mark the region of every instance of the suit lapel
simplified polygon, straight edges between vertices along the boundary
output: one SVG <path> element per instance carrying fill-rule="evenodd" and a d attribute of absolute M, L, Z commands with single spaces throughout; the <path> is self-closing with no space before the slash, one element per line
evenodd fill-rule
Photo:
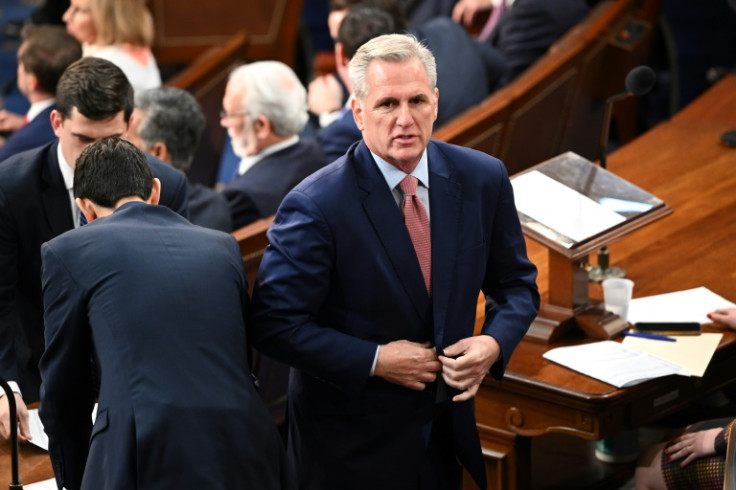
<path fill-rule="evenodd" d="M 366 193 L 363 203 L 364 209 L 396 273 L 398 278 L 420 317 L 425 318 L 429 305 L 429 299 L 416 255 L 402 216 L 383 177 L 373 161 L 372 156 L 362 141 L 351 150 L 354 156 L 350 161 L 354 163 L 359 185 Z"/>
<path fill-rule="evenodd" d="M 452 180 L 454 168 L 454 163 L 447 160 L 435 144 L 430 142 L 428 149 L 430 204 L 430 214 L 432 238 L 432 263 L 433 309 L 435 340 L 435 344 L 439 347 L 443 346 L 443 338 L 446 325 L 447 313 L 452 292 L 449 286 L 453 284 L 453 273 L 454 261 L 459 248 L 459 234 L 462 209 L 462 185 L 458 182 Z"/>
<path fill-rule="evenodd" d="M 54 236 L 58 235 L 73 228 L 74 224 L 71 214 L 70 198 L 62 177 L 57 156 L 58 141 L 53 144 L 49 145 L 46 150 L 46 156 L 42 161 L 42 166 L 41 178 L 42 182 L 41 193 L 41 198 L 48 224 Z"/>

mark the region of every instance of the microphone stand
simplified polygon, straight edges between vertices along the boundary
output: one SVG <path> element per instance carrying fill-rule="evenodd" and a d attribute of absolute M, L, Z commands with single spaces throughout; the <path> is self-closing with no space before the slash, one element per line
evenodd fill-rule
<path fill-rule="evenodd" d="M 589 281 L 599 283 L 609 278 L 622 278 L 626 276 L 626 271 L 618 267 L 610 267 L 610 256 L 607 247 L 603 245 L 598 252 L 598 265 L 592 266 L 588 273 Z M 606 151 L 609 138 L 610 128 L 613 106 L 613 102 L 627 98 L 632 94 L 628 91 L 609 97 L 606 101 L 600 144 L 600 167 L 605 170 L 607 166 L 606 157 Z"/>
<path fill-rule="evenodd" d="M 9 490 L 23 489 L 23 485 L 19 482 L 19 460 L 18 435 L 17 408 L 14 393 L 8 384 L 4 379 L 0 378 L 0 385 L 4 391 L 7 399 L 9 408 L 10 428 L 11 460 L 11 470 L 12 474 L 11 481 L 9 485 Z"/>

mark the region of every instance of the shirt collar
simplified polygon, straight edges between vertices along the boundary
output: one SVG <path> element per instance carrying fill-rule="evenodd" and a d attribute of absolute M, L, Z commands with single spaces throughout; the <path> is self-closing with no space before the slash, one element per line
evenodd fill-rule
<path fill-rule="evenodd" d="M 57 145 L 57 155 L 59 167 L 67 190 L 73 190 L 74 171 L 68 163 L 65 158 L 62 152 L 61 147 L 61 141 Z"/>
<path fill-rule="evenodd" d="M 299 142 L 299 135 L 295 135 L 278 143 L 276 143 L 264 149 L 260 152 L 254 155 L 250 155 L 243 158 L 240 163 L 238 171 L 238 175 L 242 175 L 253 166 L 265 157 L 295 145 Z"/>
<path fill-rule="evenodd" d="M 36 117 L 42 112 L 49 107 L 55 104 L 55 98 L 45 99 L 45 100 L 33 103 L 30 107 L 26 114 L 28 123 Z"/>
<path fill-rule="evenodd" d="M 387 162 L 371 151 L 372 156 L 388 185 L 390 189 L 394 189 L 408 174 Z M 427 152 L 425 148 L 419 162 L 413 171 L 409 175 L 416 177 L 421 184 L 428 189 L 429 188 L 428 171 L 428 163 Z"/>

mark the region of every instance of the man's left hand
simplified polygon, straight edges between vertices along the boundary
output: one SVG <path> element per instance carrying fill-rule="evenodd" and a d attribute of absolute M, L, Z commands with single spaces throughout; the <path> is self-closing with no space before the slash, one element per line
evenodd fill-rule
<path fill-rule="evenodd" d="M 464 391 L 452 398 L 456 402 L 467 400 L 475 396 L 482 381 L 492 365 L 500 357 L 500 347 L 495 339 L 488 335 L 480 335 L 463 339 L 444 349 L 444 355 L 438 356 L 442 366 L 442 375 L 445 381 L 449 386 Z"/>

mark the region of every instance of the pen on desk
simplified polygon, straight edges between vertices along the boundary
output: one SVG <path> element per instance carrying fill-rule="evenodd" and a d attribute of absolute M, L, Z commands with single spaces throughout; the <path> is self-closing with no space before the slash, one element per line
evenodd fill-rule
<path fill-rule="evenodd" d="M 631 332 L 625 331 L 622 335 L 627 336 L 645 338 L 655 340 L 667 341 L 674 342 L 677 340 L 676 338 L 662 335 L 654 334 L 639 332 Z"/>

